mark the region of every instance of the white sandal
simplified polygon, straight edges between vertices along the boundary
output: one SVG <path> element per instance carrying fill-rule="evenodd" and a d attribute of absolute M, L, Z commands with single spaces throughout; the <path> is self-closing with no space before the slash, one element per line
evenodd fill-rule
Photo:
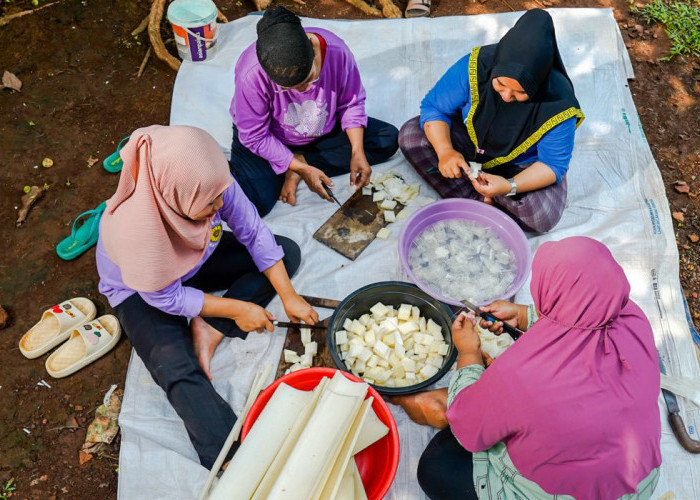
<path fill-rule="evenodd" d="M 40 321 L 24 334 L 19 343 L 20 352 L 29 359 L 34 359 L 44 354 L 68 338 L 73 329 L 93 319 L 96 314 L 96 308 L 93 302 L 86 298 L 77 297 L 52 307 L 44 312 Z"/>
<path fill-rule="evenodd" d="M 409 0 L 405 12 L 405 17 L 408 18 L 425 17 L 430 15 L 431 9 L 431 0 Z"/>
<path fill-rule="evenodd" d="M 47 358 L 45 367 L 48 373 L 54 378 L 62 378 L 76 372 L 109 352 L 117 343 L 121 334 L 121 329 L 118 319 L 112 315 L 104 315 L 77 328 L 73 329 L 68 340 Z"/>

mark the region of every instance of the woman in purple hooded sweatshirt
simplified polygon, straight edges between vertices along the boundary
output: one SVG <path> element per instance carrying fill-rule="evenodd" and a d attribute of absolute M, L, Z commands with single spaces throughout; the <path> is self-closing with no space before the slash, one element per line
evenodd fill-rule
<path fill-rule="evenodd" d="M 235 91 L 230 110 L 233 120 L 233 136 L 230 165 L 231 172 L 262 217 L 270 211 L 278 199 L 294 206 L 299 182 L 303 179 L 311 190 L 326 200 L 332 201 L 321 184 L 334 185 L 329 177 L 350 173 L 350 184 L 357 188 L 364 187 L 370 180 L 371 166 L 389 160 L 398 149 L 398 130 L 393 125 L 368 117 L 365 112 L 365 92 L 356 63 L 351 52 L 342 40 L 329 31 L 319 28 L 303 28 L 298 17 L 283 7 L 267 10 L 257 26 L 258 40 L 242 53 L 235 67 Z"/>

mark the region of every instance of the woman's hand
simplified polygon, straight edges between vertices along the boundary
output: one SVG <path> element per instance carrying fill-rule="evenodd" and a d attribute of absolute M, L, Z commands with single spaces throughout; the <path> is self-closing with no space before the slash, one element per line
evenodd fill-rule
<path fill-rule="evenodd" d="M 481 194 L 485 198 L 490 199 L 496 196 L 502 196 L 509 193 L 511 190 L 511 184 L 507 179 L 501 176 L 481 172 L 479 176 L 475 179 L 470 179 L 475 190 Z"/>
<path fill-rule="evenodd" d="M 495 323 L 481 318 L 480 325 L 481 327 L 489 330 L 497 335 L 503 334 L 503 321 L 514 327 L 524 330 L 527 324 L 527 306 L 516 304 L 507 301 L 499 300 L 480 308 L 482 311 L 489 313 L 500 320 Z"/>
<path fill-rule="evenodd" d="M 244 302 L 240 312 L 233 318 L 238 326 L 244 331 L 247 332 L 255 331 L 261 333 L 265 330 L 272 332 L 274 328 L 272 323 L 276 318 L 269 312 L 260 306 L 250 302 Z"/>
<path fill-rule="evenodd" d="M 366 186 L 370 181 L 372 170 L 366 158 L 364 151 L 352 152 L 350 163 L 350 184 L 356 188 L 354 189 L 360 189 Z"/>
<path fill-rule="evenodd" d="M 480 338 L 474 327 L 475 323 L 473 315 L 462 312 L 457 316 L 452 325 L 452 340 L 458 352 L 457 365 L 457 369 L 474 364 L 479 364 L 483 366 L 483 361 L 480 346 Z"/>
<path fill-rule="evenodd" d="M 443 177 L 450 178 L 459 178 L 462 176 L 462 172 L 469 172 L 469 165 L 461 153 L 453 149 L 450 149 L 439 155 L 439 159 L 438 168 Z"/>
<path fill-rule="evenodd" d="M 295 172 L 299 174 L 307 185 L 309 189 L 324 199 L 331 202 L 333 201 L 323 187 L 324 182 L 329 188 L 333 186 L 333 183 L 329 177 L 321 170 L 310 165 L 305 165 L 304 167 L 296 169 Z"/>
<path fill-rule="evenodd" d="M 318 313 L 301 297 L 296 293 L 283 300 L 283 305 L 288 318 L 293 322 L 303 322 L 307 324 L 316 324 L 319 320 Z"/>

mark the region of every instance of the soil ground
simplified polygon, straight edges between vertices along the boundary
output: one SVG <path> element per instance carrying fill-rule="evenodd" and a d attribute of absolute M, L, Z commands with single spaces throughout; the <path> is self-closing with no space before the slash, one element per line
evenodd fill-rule
<path fill-rule="evenodd" d="M 26 360 L 17 349 L 18 340 L 48 306 L 70 297 L 84 296 L 94 300 L 101 315 L 111 310 L 98 291 L 93 249 L 75 261 L 63 262 L 55 253 L 55 245 L 68 234 L 75 215 L 94 207 L 114 193 L 118 177 L 102 169 L 101 160 L 115 149 L 118 140 L 140 126 L 168 123 L 174 72 L 152 57 L 141 78 L 135 77 L 148 46 L 147 34 L 129 35 L 148 13 L 148 2 L 133 0 L 63 0 L 36 13 L 14 20 L 0 29 L 0 71 L 9 70 L 24 82 L 21 92 L 0 91 L 0 303 L 10 314 L 9 325 L 0 334 L 1 369 L 0 384 L 0 484 L 13 477 L 17 488 L 11 498 L 116 498 L 119 440 L 113 444 L 107 454 L 79 465 L 78 452 L 96 407 L 111 384 L 123 385 L 130 354 L 129 340 L 122 339 L 116 349 L 90 367 L 67 379 L 51 380 L 44 370 L 44 358 Z M 695 234 L 700 234 L 700 205 L 694 193 L 700 186 L 700 79 L 700 62 L 679 58 L 670 63 L 658 62 L 670 45 L 661 27 L 648 27 L 641 19 L 630 14 L 626 0 L 557 0 L 543 2 L 552 7 L 612 7 L 632 57 L 636 78 L 631 85 L 647 136 L 665 182 L 672 210 L 683 214 L 684 222 L 678 222 L 677 235 L 681 256 L 681 277 L 694 318 L 700 318 L 700 302 L 697 295 L 700 260 Z M 433 15 L 438 16 L 519 10 L 544 6 L 538 0 L 433 0 Z M 360 18 L 364 17 L 342 0 L 306 0 L 305 7 L 292 0 L 279 1 L 302 15 L 321 18 Z M 24 185 L 50 185 L 21 228 L 16 228 L 17 208 Z M 218 5 L 231 20 L 253 10 L 250 0 L 218 0 Z M 33 8 L 29 0 L 7 0 L 0 8 L 0 15 Z M 690 194 L 678 193 L 674 187 L 677 180 L 688 183 Z M 55 161 L 51 169 L 40 166 L 46 156 Z M 92 168 L 87 163 L 91 156 L 100 159 Z M 36 385 L 45 378 L 52 388 Z M 396 1 L 403 9 L 406 0 Z"/>

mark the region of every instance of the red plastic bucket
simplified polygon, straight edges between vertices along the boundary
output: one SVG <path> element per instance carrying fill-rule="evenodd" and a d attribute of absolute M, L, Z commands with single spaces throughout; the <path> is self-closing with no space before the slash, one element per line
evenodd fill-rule
<path fill-rule="evenodd" d="M 395 477 L 399 460 L 399 440 L 398 431 L 391 412 L 379 394 L 370 386 L 367 395 L 374 397 L 372 407 L 380 420 L 389 427 L 389 434 L 355 456 L 356 463 L 359 470 L 366 493 L 369 500 L 381 500 L 389 489 Z M 242 428 L 242 441 L 244 440 L 256 420 L 279 385 L 283 382 L 296 389 L 309 391 L 315 388 L 324 376 L 332 378 L 338 370 L 330 368 L 323 368 L 318 367 L 295 371 L 276 380 L 260 394 L 251 408 Z M 340 371 L 344 376 L 355 383 L 363 381 L 349 373 Z"/>

